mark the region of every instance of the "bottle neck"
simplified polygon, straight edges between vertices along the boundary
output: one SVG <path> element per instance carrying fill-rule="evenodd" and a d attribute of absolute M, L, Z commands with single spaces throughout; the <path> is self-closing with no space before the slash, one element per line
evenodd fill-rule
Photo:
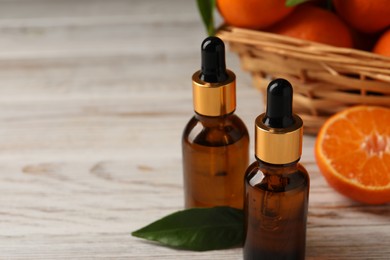
<path fill-rule="evenodd" d="M 285 164 L 273 164 L 267 163 L 261 160 L 256 157 L 256 158 L 259 168 L 261 168 L 263 173 L 266 174 L 271 174 L 275 175 L 276 174 L 285 174 L 283 175 L 295 173 L 298 170 L 299 160 L 295 161 L 291 163 Z"/>
<path fill-rule="evenodd" d="M 228 124 L 229 124 L 235 115 L 234 112 L 227 114 L 226 114 L 219 116 L 207 116 L 199 114 L 195 112 L 195 116 L 194 117 L 206 127 L 222 127 Z"/>
<path fill-rule="evenodd" d="M 234 111 L 230 113 L 225 114 L 217 116 L 209 116 L 200 114 L 195 111 L 195 118 L 199 120 L 199 121 L 210 122 L 221 121 L 221 122 L 225 120 L 229 117 L 234 114 Z"/>

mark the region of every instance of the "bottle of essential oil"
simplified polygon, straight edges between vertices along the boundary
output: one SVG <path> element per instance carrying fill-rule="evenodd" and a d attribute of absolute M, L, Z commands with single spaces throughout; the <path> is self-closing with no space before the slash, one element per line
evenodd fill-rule
<path fill-rule="evenodd" d="M 245 179 L 245 227 L 244 260 L 256 259 L 267 260 L 296 260 L 305 258 L 306 221 L 308 208 L 309 182 L 309 176 L 304 167 L 298 163 L 302 149 L 302 120 L 296 115 L 292 113 L 292 98 L 293 90 L 291 84 L 283 79 L 276 79 L 270 83 L 267 89 L 267 105 L 266 112 L 258 117 L 255 122 L 255 151 L 256 161 L 247 168 Z"/>
<path fill-rule="evenodd" d="M 185 128 L 182 139 L 183 164 L 184 176 L 185 208 L 198 207 L 229 206 L 237 208 L 243 208 L 243 198 L 244 190 L 243 185 L 244 174 L 249 162 L 249 137 L 247 129 L 241 119 L 234 114 L 236 107 L 236 87 L 235 74 L 231 71 L 226 69 L 225 60 L 225 49 L 223 41 L 216 37 L 208 37 L 203 42 L 201 46 L 202 64 L 201 69 L 193 74 L 193 102 L 195 114 L 188 123 Z"/>

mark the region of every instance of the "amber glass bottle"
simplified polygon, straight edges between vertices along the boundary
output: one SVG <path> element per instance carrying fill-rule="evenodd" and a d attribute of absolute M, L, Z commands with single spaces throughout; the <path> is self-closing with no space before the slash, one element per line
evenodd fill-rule
<path fill-rule="evenodd" d="M 191 119 L 186 128 L 183 135 L 183 153 L 184 169 L 185 203 L 185 207 L 208 207 L 226 205 L 238 208 L 243 208 L 243 177 L 248 164 L 248 152 L 249 140 L 246 128 L 242 121 L 234 114 L 230 114 L 215 118 L 211 117 L 203 116 L 197 114 Z"/>
<path fill-rule="evenodd" d="M 303 166 L 298 163 L 301 155 L 302 145 L 302 120 L 296 115 L 292 114 L 292 88 L 288 80 L 278 79 L 271 82 L 267 90 L 267 111 L 256 119 L 255 134 L 255 147 L 256 161 L 247 168 L 245 179 L 245 227 L 244 260 L 256 259 L 273 260 L 296 260 L 305 258 L 306 224 L 308 206 L 309 184 L 309 176 Z"/>
<path fill-rule="evenodd" d="M 226 70 L 225 61 L 225 51 L 223 41 L 216 37 L 209 37 L 202 42 L 202 69 L 193 75 L 193 92 L 195 116 L 189 122 L 185 128 L 182 139 L 183 166 L 185 197 L 185 208 L 198 207 L 229 206 L 237 208 L 243 208 L 244 183 L 243 182 L 245 170 L 249 163 L 249 137 L 246 127 L 240 118 L 234 114 L 236 106 L 235 89 L 235 76 L 233 72 Z"/>

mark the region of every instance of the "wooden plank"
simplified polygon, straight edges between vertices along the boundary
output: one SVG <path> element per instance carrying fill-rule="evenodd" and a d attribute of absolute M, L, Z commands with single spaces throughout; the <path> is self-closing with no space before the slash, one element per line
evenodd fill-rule
<path fill-rule="evenodd" d="M 240 248 L 202 253 L 169 249 L 131 237 L 130 232 L 183 207 L 180 137 L 185 124 L 192 115 L 191 74 L 200 67 L 199 45 L 204 35 L 194 1 L 169 0 L 165 1 L 85 0 L 80 1 L 20 0 L 12 1 L 0 0 L 0 191 L 0 259 L 156 259 L 239 259 L 243 256 Z M 372 207 L 355 203 L 334 192 L 327 184 L 319 172 L 313 157 L 314 137 L 305 136 L 302 162 L 311 174 L 311 184 L 307 252 L 308 259 L 387 259 L 389 254 L 390 228 L 390 205 Z M 238 113 L 247 125 L 252 139 L 254 118 L 264 110 L 261 94 L 252 87 L 250 76 L 240 70 L 238 58 L 230 52 L 227 57 L 229 66 L 238 74 Z"/>

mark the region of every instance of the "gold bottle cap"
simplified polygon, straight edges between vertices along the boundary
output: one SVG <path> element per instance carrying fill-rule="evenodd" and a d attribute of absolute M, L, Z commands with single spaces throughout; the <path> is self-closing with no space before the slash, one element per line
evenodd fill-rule
<path fill-rule="evenodd" d="M 303 123 L 300 117 L 292 113 L 293 90 L 292 86 L 287 80 L 281 79 L 276 79 L 269 83 L 267 90 L 267 105 L 266 112 L 258 117 L 255 122 L 255 153 L 257 158 L 267 163 L 274 164 L 288 164 L 299 160 L 302 152 L 302 147 Z"/>
<path fill-rule="evenodd" d="M 300 159 L 302 152 L 303 123 L 300 117 L 293 114 L 294 124 L 286 128 L 272 128 L 264 124 L 265 113 L 256 118 L 255 125 L 255 154 L 258 159 L 267 163 L 274 164 L 286 164 L 294 162 Z"/>
<path fill-rule="evenodd" d="M 194 110 L 199 114 L 207 116 L 219 116 L 231 113 L 236 109 L 236 88 L 235 75 L 231 70 L 226 70 L 228 77 L 225 81 L 221 82 L 213 83 L 205 82 L 200 79 L 200 75 L 201 71 L 195 72 L 192 77 L 193 95 L 193 100 Z"/>

